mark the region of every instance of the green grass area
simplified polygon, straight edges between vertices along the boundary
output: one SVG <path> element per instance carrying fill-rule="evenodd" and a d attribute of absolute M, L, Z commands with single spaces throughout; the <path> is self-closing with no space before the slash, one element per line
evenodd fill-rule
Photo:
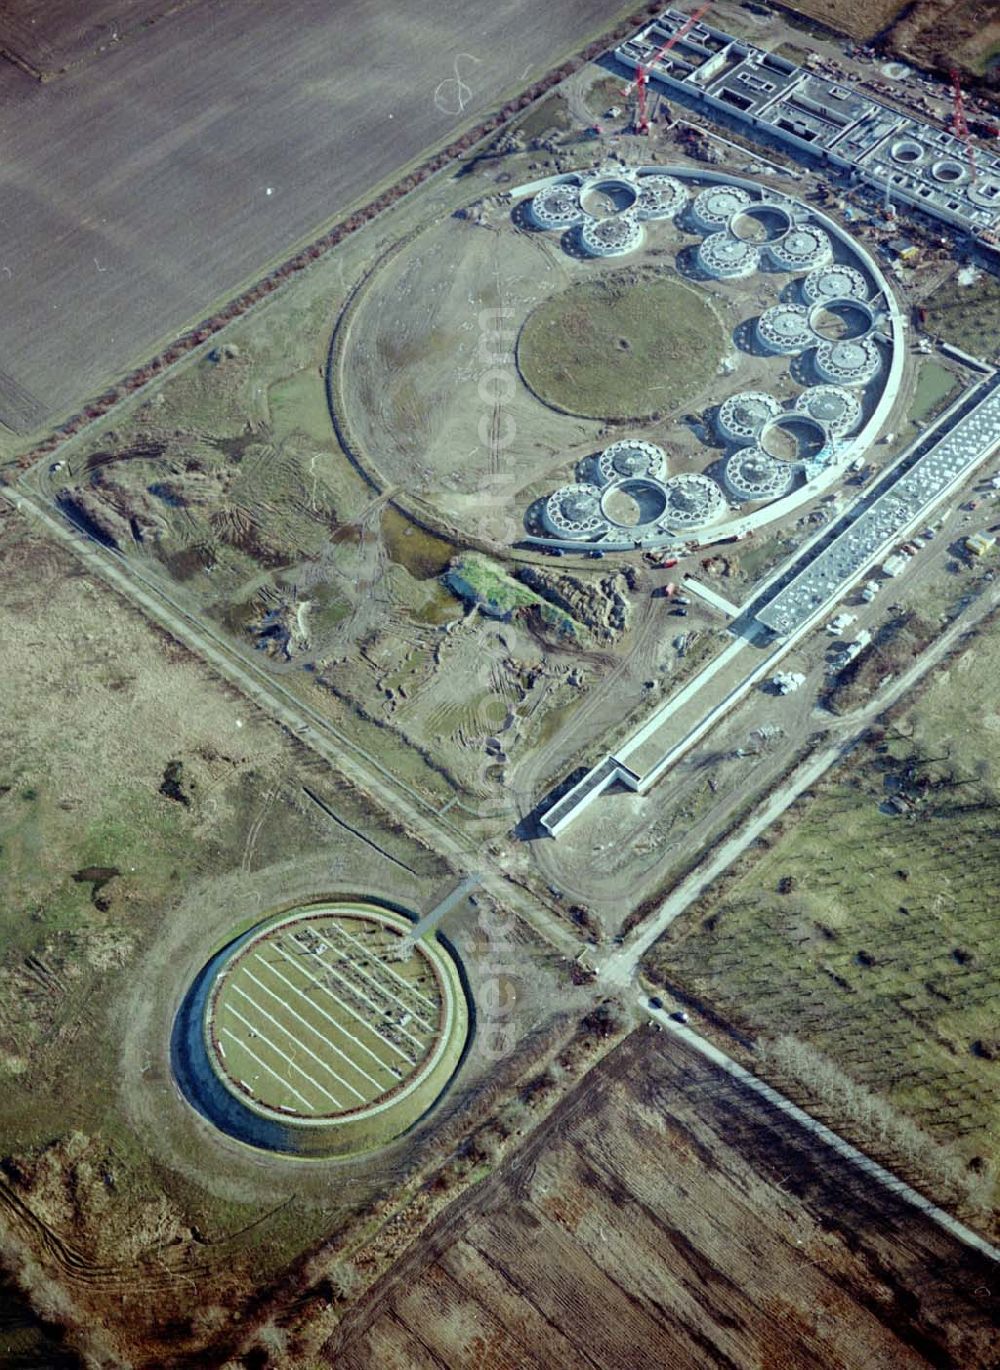
<path fill-rule="evenodd" d="M 469 553 L 459 557 L 445 574 L 445 583 L 454 594 L 468 603 L 477 605 L 491 615 L 506 619 L 519 609 L 542 603 L 541 597 L 506 573 L 500 565 L 477 553 Z"/>
<path fill-rule="evenodd" d="M 1000 876 L 997 815 L 992 806 L 965 812 L 960 804 L 914 821 L 882 814 L 874 784 L 856 789 L 852 778 L 842 777 L 805 806 L 795 825 L 694 925 L 653 951 L 652 966 L 767 1038 L 787 1033 L 809 1043 L 940 1141 L 958 1144 L 966 1155 L 997 1157 L 995 1064 L 998 1042 L 993 998 L 998 962 L 990 901 L 983 894 Z"/>
<path fill-rule="evenodd" d="M 914 392 L 908 415 L 911 421 L 926 421 L 940 413 L 963 386 L 962 382 L 953 370 L 934 360 L 926 360 L 920 367 Z"/>
<path fill-rule="evenodd" d="M 527 319 L 520 334 L 517 351 L 519 369 L 526 383 L 539 398 L 557 410 L 590 418 L 647 418 L 693 402 L 715 373 L 727 345 L 722 326 L 706 297 L 673 276 L 630 268 L 610 274 L 599 280 L 578 284 L 542 303 Z"/>
<path fill-rule="evenodd" d="M 712 1007 L 728 1020 L 762 1039 L 794 1038 L 889 1103 L 896 1113 L 975 1168 L 1000 1160 L 996 1123 L 1000 1099 L 996 1076 L 1000 1042 L 995 1013 L 995 983 L 1000 967 L 991 892 L 1000 877 L 1000 806 L 990 769 L 1000 757 L 1000 731 L 982 719 L 999 721 L 993 644 L 987 639 L 981 657 L 967 655 L 941 673 L 923 699 L 870 747 L 801 800 L 752 853 L 652 950 L 646 969 Z M 911 811 L 899 816 L 884 811 L 891 792 L 904 797 Z M 969 705 L 951 710 L 962 693 L 957 676 L 970 685 Z M 979 717 L 979 731 L 964 732 Z"/>
<path fill-rule="evenodd" d="M 571 127 L 572 121 L 564 98 L 560 95 L 553 95 L 543 100 L 518 123 L 517 128 L 524 138 L 529 139 L 545 135 L 551 131 L 564 132 Z"/>
<path fill-rule="evenodd" d="M 949 279 L 928 299 L 926 326 L 929 332 L 975 356 L 995 360 L 1000 359 L 1000 279 L 982 271 L 974 285 L 958 287 L 953 279 Z"/>

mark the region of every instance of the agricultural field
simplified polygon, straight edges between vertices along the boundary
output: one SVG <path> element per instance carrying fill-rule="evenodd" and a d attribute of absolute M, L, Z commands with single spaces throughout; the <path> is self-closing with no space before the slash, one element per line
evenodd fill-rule
<path fill-rule="evenodd" d="M 907 0 L 875 0 L 871 3 L 865 3 L 861 0 L 788 0 L 781 8 L 818 21 L 829 28 L 847 34 L 856 39 L 865 40 L 872 38 L 893 22 L 907 4 Z"/>
<path fill-rule="evenodd" d="M 995 1018 L 996 946 L 991 908 L 982 893 L 997 880 L 997 792 L 994 775 L 1000 752 L 995 729 L 997 639 L 989 631 L 936 676 L 917 702 L 895 717 L 874 741 L 800 800 L 758 846 L 688 913 L 649 954 L 646 970 L 760 1041 L 782 1040 L 780 1066 L 808 1090 L 818 1090 L 828 1063 L 920 1130 L 910 1134 L 914 1165 L 921 1154 L 931 1182 L 984 1220 L 997 1161 L 1000 1044 Z"/>
<path fill-rule="evenodd" d="M 0 60 L 6 175 L 20 190 L 9 198 L 4 233 L 0 456 L 14 447 L 14 434 L 32 434 L 82 405 L 289 254 L 289 250 L 405 174 L 429 149 L 446 144 L 628 13 L 601 0 L 517 7 L 424 5 L 419 15 L 396 16 L 388 33 L 384 12 L 363 0 L 331 7 L 327 0 L 300 0 L 292 23 L 283 7 L 232 4 L 134 3 L 126 20 L 120 6 L 8 0 L 1 8 L 11 36 L 39 31 L 55 63 L 93 40 L 77 16 L 85 10 L 96 25 L 121 20 L 127 37 L 116 49 L 73 68 L 57 81 L 40 83 L 12 63 Z M 132 32 L 131 23 L 170 10 L 162 21 Z"/>
<path fill-rule="evenodd" d="M 966 1368 L 990 1363 L 992 1266 L 886 1195 L 777 1113 L 679 1043 L 650 1029 L 637 1030 L 580 1084 L 542 1128 L 478 1187 L 453 1206 L 383 1281 L 351 1311 L 325 1348 L 324 1363 L 348 1370 L 378 1366 L 435 1367 L 488 1363 L 500 1370 L 528 1367 L 698 1367 L 776 1365 Z"/>
<path fill-rule="evenodd" d="M 133 41 L 148 27 L 191 5 L 200 4 L 203 0 L 132 0 L 124 7 L 116 0 L 33 0 L 5 0 L 0 7 L 0 50 L 13 57 L 39 79 L 50 80 L 87 59 L 112 50 L 119 43 Z"/>
<path fill-rule="evenodd" d="M 985 78 L 985 84 L 996 90 L 1000 55 L 1000 22 L 995 7 L 986 0 L 919 0 L 916 4 L 906 8 L 889 32 L 888 41 L 902 55 L 910 57 L 924 65 L 946 69 L 955 64 L 976 77 Z"/>

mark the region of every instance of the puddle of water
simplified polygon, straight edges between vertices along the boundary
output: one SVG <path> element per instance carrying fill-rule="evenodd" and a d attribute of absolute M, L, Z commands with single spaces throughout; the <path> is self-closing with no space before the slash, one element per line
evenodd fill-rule
<path fill-rule="evenodd" d="M 72 878 L 76 883 L 105 883 L 120 873 L 119 869 L 114 867 L 88 866 L 73 873 Z"/>
<path fill-rule="evenodd" d="M 417 621 L 432 626 L 436 626 L 461 617 L 463 612 L 462 606 L 453 594 L 442 585 L 436 585 L 430 589 L 430 593 L 420 608 L 412 612 L 412 617 Z"/>
<path fill-rule="evenodd" d="M 382 512 L 381 528 L 388 554 L 393 561 L 402 566 L 417 580 L 426 580 L 434 578 L 442 574 L 456 553 L 454 545 L 410 523 L 405 517 L 392 507 L 387 505 Z"/>
<path fill-rule="evenodd" d="M 916 384 L 910 417 L 915 420 L 923 420 L 942 407 L 942 403 L 959 384 L 953 372 L 936 362 L 928 360 L 920 369 Z"/>

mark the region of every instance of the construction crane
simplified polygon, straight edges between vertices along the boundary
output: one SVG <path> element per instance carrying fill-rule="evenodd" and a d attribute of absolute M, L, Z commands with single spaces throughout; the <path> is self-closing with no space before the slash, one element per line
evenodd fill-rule
<path fill-rule="evenodd" d="M 963 141 L 967 150 L 971 180 L 975 182 L 976 176 L 975 150 L 965 116 L 963 92 L 961 88 L 959 74 L 956 69 L 952 69 L 950 75 L 951 79 L 953 102 L 953 111 L 951 125 L 951 131 L 955 137 Z"/>
<path fill-rule="evenodd" d="M 648 60 L 638 65 L 634 87 L 636 99 L 635 104 L 634 130 L 637 134 L 649 135 L 649 122 L 646 100 L 646 89 L 652 69 L 697 23 L 710 7 L 712 0 L 707 2 L 694 12 Z M 632 93 L 633 85 L 628 85 L 623 93 L 627 97 Z"/>

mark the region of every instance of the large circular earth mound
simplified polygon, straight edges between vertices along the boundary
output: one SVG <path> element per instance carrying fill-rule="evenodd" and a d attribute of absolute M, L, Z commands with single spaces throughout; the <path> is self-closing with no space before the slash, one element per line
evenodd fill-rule
<path fill-rule="evenodd" d="M 257 925 L 216 955 L 193 986 L 175 1031 L 174 1062 L 182 1087 L 195 1106 L 219 1126 L 247 1143 L 274 1150 L 323 1153 L 357 1150 L 384 1143 L 409 1128 L 437 1098 L 458 1063 L 468 1030 L 467 1008 L 455 964 L 444 948 L 431 939 L 413 941 L 409 920 L 379 905 L 344 902 L 304 907 Z"/>
<path fill-rule="evenodd" d="M 638 419 L 686 405 L 701 393 L 717 370 L 726 349 L 724 329 L 706 298 L 673 276 L 650 275 L 633 270 L 619 271 L 596 281 L 577 284 L 539 305 L 525 322 L 518 341 L 517 362 L 524 381 L 542 402 L 563 412 L 589 418 Z"/>

